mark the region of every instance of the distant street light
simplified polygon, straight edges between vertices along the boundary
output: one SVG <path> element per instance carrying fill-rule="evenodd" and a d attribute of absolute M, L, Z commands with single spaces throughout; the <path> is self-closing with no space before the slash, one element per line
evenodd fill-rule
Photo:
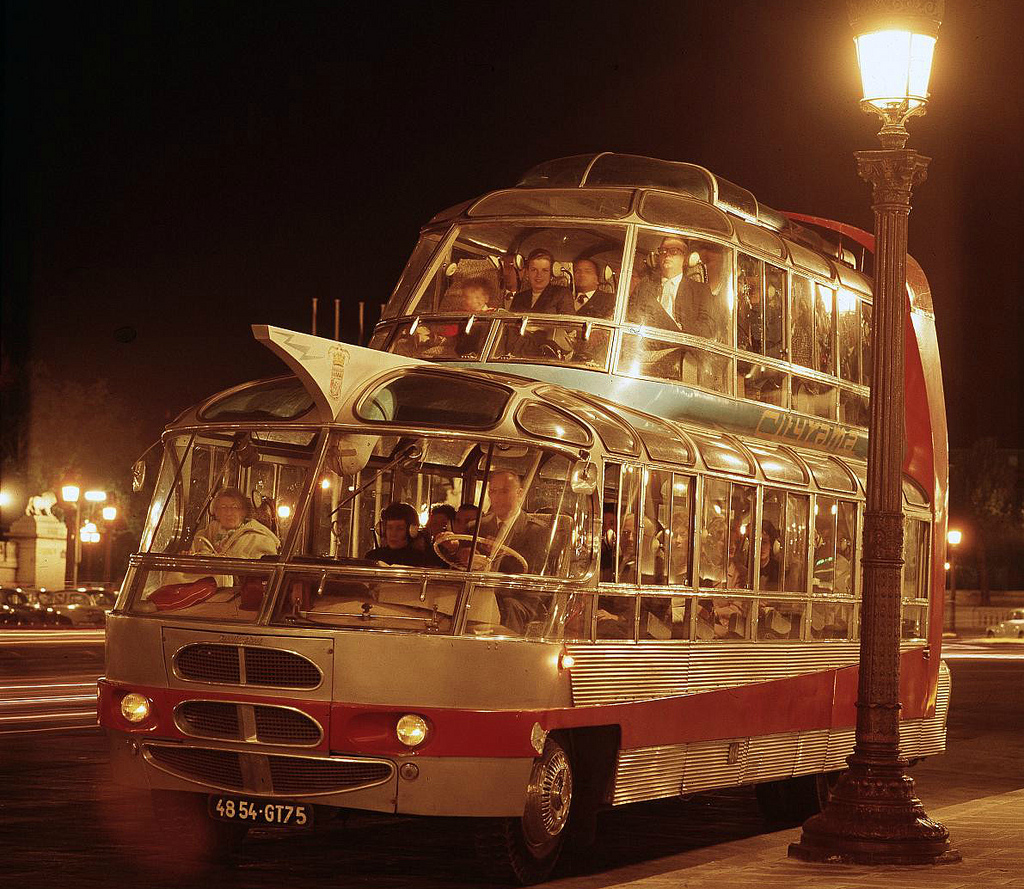
<path fill-rule="evenodd" d="M 905 124 L 911 116 L 924 113 L 933 50 L 945 0 L 851 0 L 848 4 L 864 89 L 861 107 L 882 117 L 881 150 L 855 152 L 859 175 L 872 184 L 875 222 L 875 273 L 866 512 L 863 533 L 864 546 L 859 678 L 854 752 L 822 812 L 805 822 L 800 842 L 790 846 L 790 855 L 809 861 L 875 864 L 920 864 L 959 860 L 959 854 L 950 850 L 948 830 L 927 816 L 905 771 L 908 762 L 900 755 L 899 694 L 901 609 L 901 572 L 903 561 L 902 463 L 904 439 L 904 356 L 907 236 L 911 189 L 925 178 L 928 159 L 905 147 L 909 136 Z"/>
<path fill-rule="evenodd" d="M 61 489 L 61 498 L 66 503 L 73 504 L 77 504 L 80 496 L 80 488 L 75 485 L 64 485 Z"/>
<path fill-rule="evenodd" d="M 103 508 L 101 514 L 104 521 L 111 522 L 115 520 L 117 516 L 117 508 L 113 506 L 108 506 Z"/>
<path fill-rule="evenodd" d="M 85 492 L 84 496 L 87 501 L 95 503 L 100 502 L 105 502 L 107 498 L 107 492 L 100 490 L 90 490 Z"/>

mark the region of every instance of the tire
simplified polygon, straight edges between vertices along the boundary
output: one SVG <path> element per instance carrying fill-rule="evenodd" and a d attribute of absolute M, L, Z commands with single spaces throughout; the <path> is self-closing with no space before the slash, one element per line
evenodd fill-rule
<path fill-rule="evenodd" d="M 990 628 L 986 630 L 986 637 L 990 638 L 994 638 L 996 634 L 995 633 L 993 629 Z"/>
<path fill-rule="evenodd" d="M 478 824 L 476 835 L 476 852 L 481 864 L 495 878 L 520 885 L 529 885 L 545 880 L 554 868 L 567 834 L 573 796 L 573 769 L 568 755 L 557 741 L 549 737 L 541 756 L 535 760 L 527 792 L 524 813 L 521 818 L 482 819 Z"/>
<path fill-rule="evenodd" d="M 774 827 L 797 827 L 812 816 L 820 812 L 828 800 L 832 789 L 842 772 L 838 771 L 822 774 L 806 775 L 755 785 L 755 793 L 759 807 L 767 824 Z"/>

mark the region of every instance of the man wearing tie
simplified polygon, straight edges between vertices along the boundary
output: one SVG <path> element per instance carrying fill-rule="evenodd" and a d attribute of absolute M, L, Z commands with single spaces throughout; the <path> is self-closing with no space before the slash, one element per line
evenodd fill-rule
<path fill-rule="evenodd" d="M 597 265 L 592 259 L 576 259 L 573 265 L 576 289 L 574 312 L 577 316 L 604 319 L 610 319 L 614 310 L 615 297 L 613 293 L 598 290 L 599 281 Z"/>
<path fill-rule="evenodd" d="M 685 275 L 689 249 L 684 239 L 676 234 L 664 237 L 657 253 L 658 266 L 661 277 L 659 282 L 647 281 L 642 282 L 631 300 L 627 314 L 627 321 L 663 329 L 679 331 L 724 342 L 725 325 L 717 306 L 715 297 L 706 283 L 693 280 Z"/>
<path fill-rule="evenodd" d="M 522 501 L 525 493 L 519 476 L 510 470 L 495 470 L 490 473 L 488 483 L 489 510 L 479 521 L 479 536 L 503 544 L 521 555 L 527 561 L 529 573 L 539 573 L 542 568 L 545 554 L 546 538 L 542 523 L 522 510 Z M 497 569 L 517 573 L 523 569 L 510 557 L 498 558 Z"/>

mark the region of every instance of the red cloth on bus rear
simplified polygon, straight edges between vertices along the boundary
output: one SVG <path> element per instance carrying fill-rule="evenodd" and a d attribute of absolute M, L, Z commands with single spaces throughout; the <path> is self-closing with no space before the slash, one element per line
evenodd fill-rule
<path fill-rule="evenodd" d="M 158 611 L 175 609 L 191 606 L 206 600 L 216 592 L 218 588 L 213 576 L 207 576 L 198 580 L 187 583 L 169 584 L 161 587 L 152 593 L 149 599 L 156 607 Z"/>

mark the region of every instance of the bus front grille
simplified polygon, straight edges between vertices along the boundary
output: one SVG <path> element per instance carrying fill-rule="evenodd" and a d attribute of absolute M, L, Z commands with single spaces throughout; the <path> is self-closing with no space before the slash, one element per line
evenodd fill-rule
<path fill-rule="evenodd" d="M 300 746 L 314 746 L 320 742 L 322 735 L 320 727 L 312 718 L 301 712 L 287 708 L 258 705 L 254 707 L 254 716 L 256 728 L 256 737 L 259 742 L 270 744 L 288 744 Z"/>
<path fill-rule="evenodd" d="M 190 701 L 180 704 L 175 710 L 175 723 L 183 733 L 195 736 L 231 740 L 240 740 L 243 736 L 237 705 L 232 703 L 208 701 Z"/>
<path fill-rule="evenodd" d="M 204 642 L 186 645 L 175 654 L 174 663 L 177 675 L 186 680 L 220 684 L 231 684 L 294 689 L 315 689 L 320 685 L 323 677 L 320 669 L 313 662 L 297 653 L 270 648 Z"/>
<path fill-rule="evenodd" d="M 152 744 L 146 744 L 143 749 L 146 760 L 157 768 L 172 775 L 216 789 L 282 796 L 309 796 L 357 790 L 382 784 L 394 776 L 394 764 L 385 760 L 299 757 Z"/>
<path fill-rule="evenodd" d="M 230 751 L 156 746 L 145 747 L 147 757 L 156 765 L 172 774 L 222 789 L 235 790 L 243 789 L 241 765 L 238 754 Z"/>
<path fill-rule="evenodd" d="M 292 707 L 234 702 L 210 701 L 186 701 L 176 706 L 174 716 L 176 725 L 184 734 L 194 737 L 291 746 L 316 746 L 324 738 L 321 726 L 309 715 Z"/>

